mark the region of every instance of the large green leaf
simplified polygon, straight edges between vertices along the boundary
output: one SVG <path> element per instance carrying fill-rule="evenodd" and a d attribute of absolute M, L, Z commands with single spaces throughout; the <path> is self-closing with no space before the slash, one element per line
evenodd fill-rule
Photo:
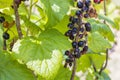
<path fill-rule="evenodd" d="M 88 55 L 91 60 L 90 60 L 92 65 L 93 64 L 94 64 L 96 68 L 96 69 L 100 69 L 104 63 L 105 59 L 105 55 L 94 54 L 90 54 Z"/>
<path fill-rule="evenodd" d="M 71 46 L 69 41 L 68 41 L 66 37 L 64 37 L 61 33 L 54 29 L 50 29 L 50 30 L 45 31 L 40 34 L 39 39 L 40 40 L 32 38 L 27 38 L 20 40 L 17 41 L 17 44 L 16 42 L 13 48 L 13 52 L 17 53 L 13 55 L 15 55 L 15 58 L 16 56 L 19 60 L 20 59 L 26 62 L 27 61 L 29 61 L 39 59 L 41 60 L 51 58 L 52 51 L 56 49 L 62 50 L 66 50 L 67 49 Z"/>
<path fill-rule="evenodd" d="M 40 1 L 44 4 L 45 8 L 45 11 L 48 17 L 48 21 L 46 25 L 48 27 L 52 27 L 57 24 L 57 23 L 63 19 L 64 15 L 66 15 L 69 9 L 70 3 L 73 1 L 71 0 L 42 0 Z"/>
<path fill-rule="evenodd" d="M 32 35 L 34 35 L 38 34 L 41 29 L 40 28 L 40 27 L 28 19 L 26 16 L 22 15 L 21 18 L 24 22 L 25 25 L 28 29 Z"/>
<path fill-rule="evenodd" d="M 114 41 L 114 34 L 113 33 L 107 24 L 104 24 L 100 22 L 93 19 L 92 19 L 87 20 L 91 23 L 92 31 L 92 32 L 96 32 L 97 31 L 106 38 L 111 41 Z"/>
<path fill-rule="evenodd" d="M 27 62 L 28 69 L 29 68 L 33 70 L 35 70 L 33 71 L 42 77 L 40 78 L 38 79 L 41 80 L 41 78 L 43 79 L 44 77 L 44 80 L 54 80 L 55 77 L 62 63 L 62 55 L 60 51 L 56 50 L 54 50 L 52 54 L 52 58 L 50 59 L 45 59 L 41 61 L 42 60 L 35 60 Z"/>
<path fill-rule="evenodd" d="M 88 36 L 88 45 L 91 50 L 97 53 L 99 52 L 103 52 L 104 51 L 108 48 L 111 48 L 111 44 L 109 43 L 110 42 L 105 39 L 103 38 L 105 37 L 101 36 L 98 32 L 93 32 L 94 33 L 90 33 Z"/>
<path fill-rule="evenodd" d="M 54 80 L 70 80 L 70 79 L 72 72 L 67 68 L 63 68 L 65 67 L 61 66 Z M 80 80 L 76 75 L 74 80 Z"/>
<path fill-rule="evenodd" d="M 13 0 L 8 0 L 10 1 L 6 0 L 0 0 L 0 8 L 4 8 L 9 7 L 12 5 Z"/>
<path fill-rule="evenodd" d="M 69 16 L 65 16 L 54 28 L 60 31 L 61 33 L 65 34 L 65 33 L 68 29 L 67 24 L 68 26 L 69 20 Z"/>
<path fill-rule="evenodd" d="M 5 54 L 1 53 L 0 54 L 0 80 L 36 80 L 34 76 L 34 75 L 31 70 L 27 69 L 27 67 L 25 65 L 21 64 L 20 64 L 9 55 L 9 53 L 3 53 Z"/>
<path fill-rule="evenodd" d="M 106 21 L 113 26 L 113 28 L 117 25 L 110 19 L 104 15 L 100 14 L 99 13 L 98 18 Z"/>
<path fill-rule="evenodd" d="M 80 57 L 82 58 L 78 59 L 77 64 L 77 71 L 81 71 L 79 70 L 83 71 L 83 72 L 87 70 L 91 65 L 89 58 L 87 54 L 84 55 Z"/>

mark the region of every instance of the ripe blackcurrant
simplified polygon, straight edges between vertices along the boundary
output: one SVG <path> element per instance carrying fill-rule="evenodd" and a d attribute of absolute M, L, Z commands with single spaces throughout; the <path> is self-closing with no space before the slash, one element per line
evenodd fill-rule
<path fill-rule="evenodd" d="M 77 4 L 77 6 L 78 8 L 82 8 L 83 6 L 83 2 L 79 1 Z"/>
<path fill-rule="evenodd" d="M 6 20 L 5 19 L 2 15 L 0 18 L 0 23 L 2 23 Z"/>
<path fill-rule="evenodd" d="M 79 53 L 80 51 L 80 49 L 79 48 L 75 48 L 74 53 Z"/>
<path fill-rule="evenodd" d="M 79 41 L 78 44 L 79 47 L 83 47 L 84 45 L 84 41 Z"/>
<path fill-rule="evenodd" d="M 82 13 L 82 11 L 78 10 L 76 12 L 77 17 L 78 15 L 79 17 Z"/>
<path fill-rule="evenodd" d="M 86 31 L 91 31 L 91 27 L 90 23 L 86 23 L 85 25 Z"/>
<path fill-rule="evenodd" d="M 84 46 L 83 51 L 87 52 L 86 51 L 88 50 L 88 46 Z"/>
<path fill-rule="evenodd" d="M 84 32 L 84 28 L 82 28 L 84 27 L 80 28 L 79 32 L 80 30 L 80 32 Z"/>
<path fill-rule="evenodd" d="M 89 9 L 89 7 L 85 6 L 82 8 L 82 11 L 86 12 L 85 11 L 87 12 Z"/>
<path fill-rule="evenodd" d="M 69 28 L 73 28 L 74 26 L 74 24 L 73 23 L 69 23 L 68 26 Z"/>
<path fill-rule="evenodd" d="M 90 0 L 86 0 L 85 3 L 86 6 L 89 7 L 91 3 L 91 1 Z"/>
<path fill-rule="evenodd" d="M 84 18 L 88 18 L 89 16 L 89 14 L 84 14 Z"/>
<path fill-rule="evenodd" d="M 74 40 L 74 35 L 72 33 L 69 37 L 70 40 Z"/>
<path fill-rule="evenodd" d="M 6 41 L 7 40 L 10 38 L 10 35 L 6 32 L 3 33 L 3 37 Z"/>
<path fill-rule="evenodd" d="M 71 53 L 68 51 L 69 50 L 65 51 L 65 55 L 69 55 Z"/>
<path fill-rule="evenodd" d="M 78 18 L 74 18 L 72 21 L 73 24 L 78 22 Z"/>
<path fill-rule="evenodd" d="M 77 47 L 77 42 L 73 41 L 72 43 L 72 47 L 75 48 Z"/>
<path fill-rule="evenodd" d="M 72 30 L 72 34 L 78 33 L 77 32 L 77 28 L 75 26 Z"/>
<path fill-rule="evenodd" d="M 73 56 L 76 58 L 80 58 L 81 54 L 79 53 L 78 53 Z"/>

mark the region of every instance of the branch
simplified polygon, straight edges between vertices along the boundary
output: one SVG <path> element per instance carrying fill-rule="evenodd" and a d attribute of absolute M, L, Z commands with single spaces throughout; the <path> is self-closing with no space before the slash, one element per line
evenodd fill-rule
<path fill-rule="evenodd" d="M 99 72 L 100 76 L 102 72 L 102 71 L 106 69 L 108 62 L 108 48 L 106 51 L 106 59 L 105 64 L 103 64 Z M 106 8 L 106 0 L 104 0 L 104 15 L 106 16 L 107 15 Z M 104 19 L 104 24 L 106 24 L 106 21 Z"/>
<path fill-rule="evenodd" d="M 76 59 L 74 58 L 73 66 L 72 73 L 70 80 L 74 80 L 76 69 Z"/>
<path fill-rule="evenodd" d="M 7 50 L 6 40 L 4 38 L 3 50 Z"/>
<path fill-rule="evenodd" d="M 102 71 L 105 69 L 106 69 L 108 62 L 108 48 L 106 51 L 106 60 L 104 66 L 100 69 L 99 73 L 101 76 Z"/>
<path fill-rule="evenodd" d="M 22 31 L 20 25 L 20 20 L 18 10 L 18 4 L 15 3 L 15 0 L 13 0 L 13 5 L 15 16 L 15 18 L 16 26 L 19 38 L 20 40 L 22 37 Z"/>

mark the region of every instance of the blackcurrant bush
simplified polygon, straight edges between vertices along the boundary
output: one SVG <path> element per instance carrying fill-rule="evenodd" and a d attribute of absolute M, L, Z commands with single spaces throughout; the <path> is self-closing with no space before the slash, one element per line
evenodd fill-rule
<path fill-rule="evenodd" d="M 77 4 L 77 6 L 78 8 L 82 8 L 83 6 L 83 2 L 79 1 Z"/>
<path fill-rule="evenodd" d="M 6 32 L 3 33 L 3 37 L 6 41 L 7 40 L 10 38 L 10 35 Z"/>
<path fill-rule="evenodd" d="M 83 47 L 84 45 L 84 41 L 79 41 L 78 44 L 79 47 Z"/>
<path fill-rule="evenodd" d="M 73 41 L 72 43 L 72 47 L 75 48 L 77 47 L 77 42 Z"/>
<path fill-rule="evenodd" d="M 0 18 L 0 23 L 2 23 L 6 20 L 5 19 L 2 15 Z"/>

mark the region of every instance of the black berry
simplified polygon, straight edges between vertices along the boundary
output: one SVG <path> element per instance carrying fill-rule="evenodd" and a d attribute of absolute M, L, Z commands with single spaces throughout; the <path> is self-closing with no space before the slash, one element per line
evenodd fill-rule
<path fill-rule="evenodd" d="M 84 18 L 88 18 L 89 16 L 89 14 L 84 14 Z"/>
<path fill-rule="evenodd" d="M 78 15 L 79 17 L 82 13 L 82 11 L 78 10 L 76 12 L 77 17 Z"/>
<path fill-rule="evenodd" d="M 91 27 L 90 23 L 86 23 L 85 25 L 86 31 L 91 31 Z"/>
<path fill-rule="evenodd" d="M 87 52 L 86 51 L 88 50 L 88 46 L 84 46 L 83 51 Z"/>
<path fill-rule="evenodd" d="M 74 24 L 73 23 L 69 23 L 68 26 L 69 28 L 73 28 L 74 26 Z"/>
<path fill-rule="evenodd" d="M 79 41 L 78 44 L 79 47 L 83 47 L 84 45 L 84 41 Z"/>
<path fill-rule="evenodd" d="M 90 0 L 86 0 L 85 3 L 86 6 L 89 7 L 91 3 L 91 1 Z"/>
<path fill-rule="evenodd" d="M 74 40 L 74 35 L 72 33 L 69 37 L 70 40 Z"/>
<path fill-rule="evenodd" d="M 69 50 L 65 51 L 65 55 L 69 55 L 71 53 L 68 51 Z"/>
<path fill-rule="evenodd" d="M 2 15 L 0 18 L 0 23 L 2 23 L 6 20 L 5 19 Z"/>
<path fill-rule="evenodd" d="M 77 32 L 77 28 L 75 26 L 72 30 L 72 34 L 78 33 Z"/>
<path fill-rule="evenodd" d="M 72 47 L 75 48 L 77 47 L 77 42 L 73 41 L 72 43 Z"/>
<path fill-rule="evenodd" d="M 8 33 L 6 32 L 3 33 L 3 38 L 6 40 L 8 40 L 10 37 Z"/>
<path fill-rule="evenodd" d="M 78 8 L 82 8 L 83 6 L 83 2 L 79 1 L 77 4 L 77 6 Z"/>
<path fill-rule="evenodd" d="M 85 6 L 82 8 L 82 11 L 86 12 L 85 11 L 87 12 L 89 9 L 89 7 Z"/>

